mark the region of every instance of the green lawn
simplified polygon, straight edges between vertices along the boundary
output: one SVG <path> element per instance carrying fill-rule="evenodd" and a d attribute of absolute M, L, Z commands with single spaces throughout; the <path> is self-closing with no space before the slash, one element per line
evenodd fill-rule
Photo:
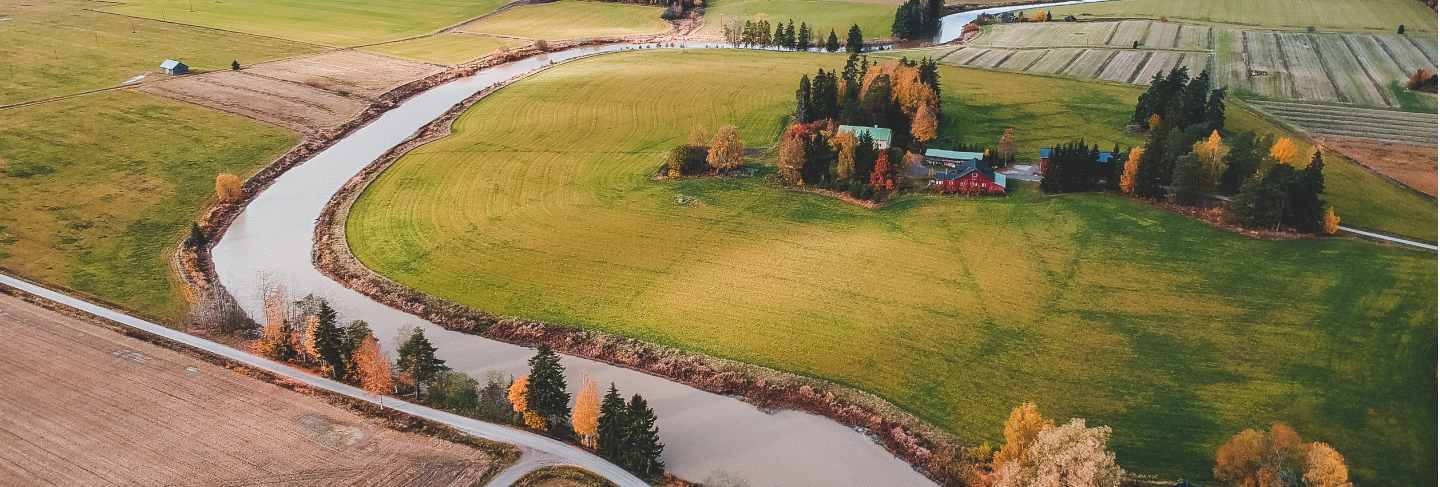
<path fill-rule="evenodd" d="M 833 380 L 874 392 L 971 442 L 1000 440 L 1000 426 L 1011 406 L 1032 399 L 1051 417 L 1081 416 L 1114 427 L 1120 462 L 1129 469 L 1171 477 L 1208 478 L 1215 448 L 1238 430 L 1282 420 L 1344 452 L 1362 485 L 1434 484 L 1436 257 L 1349 239 L 1276 242 L 1249 239 L 1120 197 L 1099 194 L 1044 197 L 1027 185 L 1007 199 L 979 199 L 908 196 L 878 211 L 778 188 L 764 178 L 657 182 L 650 179 L 664 151 L 685 138 L 691 127 L 736 123 L 749 147 L 773 145 L 793 100 L 794 78 L 844 64 L 841 55 L 707 51 L 645 51 L 604 56 L 553 69 L 485 98 L 457 121 L 453 136 L 413 151 L 380 177 L 357 202 L 346 229 L 354 251 L 365 264 L 410 286 L 492 312 L 583 326 Z M 947 140 L 993 141 L 1002 125 L 1016 125 L 1019 149 L 1027 152 L 1062 136 L 1086 134 L 1094 141 L 1128 140 L 1120 131 L 1137 91 L 1129 87 L 942 67 Z"/>
<path fill-rule="evenodd" d="M 593 37 L 623 36 L 662 33 L 669 29 L 669 24 L 660 18 L 663 8 L 640 5 L 586 1 L 564 0 L 555 2 L 515 7 L 467 25 L 462 29 L 468 32 L 536 39 L 554 40 Z"/>
<path fill-rule="evenodd" d="M 526 45 L 528 41 L 493 36 L 459 33 L 447 33 L 421 38 L 367 47 L 362 50 L 438 64 L 453 65 L 470 61 L 492 53 L 498 50 Z"/>
<path fill-rule="evenodd" d="M 346 47 L 379 42 L 430 33 L 450 25 L 493 11 L 504 4 L 505 0 L 256 0 L 237 1 L 209 0 L 130 0 L 106 9 L 115 12 L 142 17 L 270 36 L 338 47 Z"/>
<path fill-rule="evenodd" d="M 902 2 L 885 0 L 711 0 L 706 10 L 705 23 L 700 32 L 719 36 L 723 31 L 723 26 L 732 19 L 747 20 L 767 19 L 773 24 L 793 20 L 797 28 L 803 22 L 811 26 L 821 44 L 833 28 L 843 45 L 849 28 L 853 24 L 859 25 L 867 39 L 890 38 L 896 7 Z"/>
<path fill-rule="evenodd" d="M 196 70 L 228 69 L 232 60 L 249 63 L 316 51 L 315 47 L 292 42 L 100 13 L 84 9 L 112 5 L 108 3 L 66 0 L 35 2 L 0 0 L 0 16 L 9 19 L 0 23 L 0 105 L 74 93 L 118 85 L 135 76 L 148 73 L 151 79 L 159 76 L 159 63 L 168 58 L 181 59 Z"/>
<path fill-rule="evenodd" d="M 1172 19 L 1292 29 L 1302 29 L 1312 26 L 1322 30 L 1365 30 L 1394 32 L 1401 23 L 1411 30 L 1434 32 L 1436 28 L 1436 14 L 1421 2 L 1409 0 L 1118 0 L 1117 1 L 1055 7 L 1049 10 L 1057 17 L 1067 15 L 1109 17 L 1168 17 Z"/>
<path fill-rule="evenodd" d="M 116 91 L 0 111 L 0 250 L 0 267 L 38 281 L 66 286 L 149 316 L 169 321 L 183 316 L 187 308 L 170 262 L 176 245 L 213 194 L 215 174 L 226 172 L 248 175 L 298 141 L 297 134 L 228 114 L 131 91 Z"/>

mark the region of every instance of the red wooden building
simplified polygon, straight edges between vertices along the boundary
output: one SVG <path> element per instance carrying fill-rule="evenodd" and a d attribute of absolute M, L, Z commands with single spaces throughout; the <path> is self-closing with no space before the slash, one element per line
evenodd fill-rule
<path fill-rule="evenodd" d="M 1005 176 L 986 167 L 982 168 L 984 164 L 971 161 L 962 164 L 952 171 L 935 175 L 931 182 L 931 187 L 945 194 L 988 195 L 1005 195 L 1007 191 Z"/>

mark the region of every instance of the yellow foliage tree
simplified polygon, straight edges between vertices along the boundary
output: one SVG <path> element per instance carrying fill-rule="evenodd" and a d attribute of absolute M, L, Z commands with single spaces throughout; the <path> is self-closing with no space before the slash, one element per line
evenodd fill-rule
<path fill-rule="evenodd" d="M 1122 192 L 1126 194 L 1132 194 L 1136 184 L 1136 180 L 1144 150 L 1144 147 L 1135 147 L 1130 150 L 1127 160 L 1124 165 L 1122 174 L 1120 178 L 1119 185 Z"/>
<path fill-rule="evenodd" d="M 1029 20 L 1031 22 L 1045 22 L 1047 18 L 1045 11 L 1037 10 L 1030 15 Z"/>
<path fill-rule="evenodd" d="M 1004 425 L 1003 434 L 1006 441 L 1000 450 L 996 452 L 993 461 L 993 467 L 997 472 L 1009 461 L 1017 461 L 1022 459 L 1028 446 L 1033 442 L 1042 430 L 1054 426 L 1053 422 L 1041 416 L 1036 405 L 1030 401 L 1014 408 Z"/>
<path fill-rule="evenodd" d="M 1253 429 L 1247 429 L 1234 436 L 1216 451 L 1216 464 L 1213 471 L 1216 480 L 1233 485 L 1258 486 L 1259 479 L 1258 475 L 1261 465 L 1261 459 L 1265 446 L 1265 439 L 1263 434 Z"/>
<path fill-rule="evenodd" d="M 1307 445 L 1306 452 L 1306 468 L 1303 478 L 1307 487 L 1353 487 L 1348 478 L 1348 468 L 1342 455 L 1327 444 L 1322 442 L 1314 442 Z"/>
<path fill-rule="evenodd" d="M 851 133 L 846 132 L 835 135 L 831 139 L 831 143 L 837 152 L 836 172 L 838 177 L 841 181 L 848 181 L 852 174 L 854 168 L 856 148 L 858 145 L 858 139 Z"/>
<path fill-rule="evenodd" d="M 712 170 L 717 171 L 731 170 L 740 167 L 744 161 L 744 147 L 740 140 L 737 127 L 727 124 L 719 129 L 711 142 L 707 157 L 707 163 Z"/>
<path fill-rule="evenodd" d="M 1003 132 L 1002 136 L 999 141 L 998 148 L 998 156 L 1002 162 L 1010 162 L 1014 157 L 1014 128 L 1006 128 Z M 987 156 L 989 151 L 986 150 Z"/>
<path fill-rule="evenodd" d="M 1282 137 L 1270 148 L 1270 157 L 1279 163 L 1299 167 L 1300 162 L 1298 159 L 1299 149 L 1293 141 L 1287 137 Z"/>
<path fill-rule="evenodd" d="M 301 349 L 306 360 L 318 360 L 321 355 L 318 347 L 317 338 L 317 330 L 320 325 L 319 318 L 313 315 L 306 316 L 306 325 L 302 342 L 303 347 Z"/>
<path fill-rule="evenodd" d="M 1335 212 L 1333 207 L 1328 207 L 1324 216 L 1323 223 L 1323 230 L 1326 235 L 1334 235 L 1338 233 L 1341 220 Z"/>
<path fill-rule="evenodd" d="M 1148 120 L 1148 126 L 1150 130 L 1155 130 L 1163 123 L 1163 119 L 1161 118 L 1159 114 L 1152 114 Z"/>
<path fill-rule="evenodd" d="M 287 360 L 283 351 L 291 338 L 283 326 L 283 321 L 277 322 L 273 321 L 268 323 L 262 328 L 260 338 L 251 345 L 252 352 L 272 360 L 281 361 Z"/>
<path fill-rule="evenodd" d="M 1230 147 L 1224 143 L 1217 129 L 1207 139 L 1197 142 L 1193 147 L 1193 151 L 1209 175 L 1207 181 L 1218 182 L 1225 170 L 1225 160 L 1230 151 Z"/>
<path fill-rule="evenodd" d="M 522 375 L 514 380 L 510 386 L 508 392 L 508 399 L 512 406 L 512 409 L 517 413 L 523 413 L 527 411 L 528 407 L 527 399 L 528 387 L 528 375 Z"/>
<path fill-rule="evenodd" d="M 547 427 L 546 419 L 534 411 L 525 410 L 522 414 L 523 420 L 526 427 L 536 430 L 541 430 Z"/>
<path fill-rule="evenodd" d="M 598 387 L 594 380 L 588 376 L 584 378 L 582 387 L 576 397 L 576 402 L 572 412 L 572 428 L 585 446 L 594 447 L 597 433 L 600 410 L 600 396 L 598 392 Z"/>
<path fill-rule="evenodd" d="M 922 143 L 927 142 L 936 138 L 938 129 L 938 121 L 934 110 L 929 104 L 920 106 L 913 119 L 911 130 L 913 138 Z"/>
<path fill-rule="evenodd" d="M 226 173 L 222 173 L 216 176 L 215 183 L 215 188 L 216 194 L 220 201 L 229 203 L 239 201 L 242 195 L 242 183 L 239 177 L 233 174 Z"/>
<path fill-rule="evenodd" d="M 362 388 L 367 391 L 376 394 L 388 394 L 395 391 L 389 362 L 380 350 L 378 340 L 372 335 L 367 335 L 352 354 L 352 362 L 359 376 Z"/>

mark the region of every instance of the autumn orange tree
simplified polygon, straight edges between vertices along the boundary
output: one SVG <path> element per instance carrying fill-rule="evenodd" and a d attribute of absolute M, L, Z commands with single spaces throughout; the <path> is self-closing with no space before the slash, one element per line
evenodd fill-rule
<path fill-rule="evenodd" d="M 1133 194 L 1141 161 L 1144 151 L 1144 147 L 1136 147 L 1131 149 L 1125 162 L 1119 184 L 1121 191 L 1126 194 Z"/>
<path fill-rule="evenodd" d="M 1327 207 L 1323 222 L 1323 230 L 1326 235 L 1334 235 L 1338 233 L 1341 220 L 1339 216 L 1336 213 L 1333 207 Z"/>
<path fill-rule="evenodd" d="M 1003 132 L 997 147 L 999 159 L 1004 163 L 1008 163 L 1014 160 L 1015 155 L 1014 150 L 1014 128 L 1006 128 Z"/>
<path fill-rule="evenodd" d="M 221 202 L 230 203 L 240 201 L 242 194 L 242 183 L 239 177 L 233 174 L 226 173 L 222 173 L 216 176 L 215 183 L 215 191 L 218 198 Z"/>
<path fill-rule="evenodd" d="M 1041 415 L 1033 402 L 1026 402 L 1013 409 L 1003 427 L 1003 435 L 1006 443 L 995 454 L 992 464 L 994 470 L 998 471 L 1002 469 L 1006 463 L 1013 461 L 1020 461 L 1023 457 L 1027 448 L 1033 443 L 1041 431 L 1047 428 L 1054 427 L 1054 423 Z"/>
<path fill-rule="evenodd" d="M 1241 431 L 1219 448 L 1216 453 L 1216 462 L 1213 473 L 1216 479 L 1225 485 L 1244 486 L 1261 486 L 1278 485 L 1285 479 L 1304 479 L 1306 486 L 1349 487 L 1348 470 L 1341 455 L 1327 444 L 1319 442 L 1303 443 L 1300 436 L 1293 428 L 1281 423 L 1275 423 L 1264 433 L 1251 429 Z"/>
<path fill-rule="evenodd" d="M 514 380 L 510 385 L 507 396 L 514 412 L 522 416 L 528 409 L 527 405 L 528 385 L 529 380 L 528 375 L 522 375 Z"/>
<path fill-rule="evenodd" d="M 576 402 L 572 412 L 572 428 L 584 446 L 594 448 L 600 412 L 600 398 L 597 385 L 594 380 L 587 376 L 583 380 L 582 386 L 576 397 Z"/>
<path fill-rule="evenodd" d="M 781 177 L 789 184 L 803 186 L 802 172 L 805 162 L 805 143 L 809 136 L 806 126 L 797 123 L 789 125 L 785 132 L 780 143 L 778 164 Z"/>
<path fill-rule="evenodd" d="M 1299 149 L 1292 139 L 1286 137 L 1282 137 L 1271 146 L 1270 153 L 1270 157 L 1279 163 L 1298 167 L 1301 162 L 1299 155 Z"/>
<path fill-rule="evenodd" d="M 912 124 L 911 130 L 912 136 L 916 141 L 923 143 L 928 142 L 934 139 L 938 136 L 938 122 L 935 108 L 928 104 L 919 107 L 915 114 Z"/>
<path fill-rule="evenodd" d="M 875 200 L 880 200 L 884 199 L 885 194 L 895 189 L 895 183 L 891 172 L 888 151 L 881 151 L 876 161 L 870 177 L 870 185 L 876 194 Z"/>
<path fill-rule="evenodd" d="M 830 140 L 831 145 L 836 151 L 837 158 L 835 170 L 837 178 L 842 181 L 850 181 L 855 165 L 856 149 L 858 144 L 858 140 L 852 133 L 844 132 L 833 136 Z"/>
<path fill-rule="evenodd" d="M 363 389 L 374 394 L 388 394 L 394 392 L 394 387 L 389 362 L 383 354 L 380 349 L 378 340 L 372 335 L 368 335 L 360 341 L 351 358 Z"/>
<path fill-rule="evenodd" d="M 712 171 L 721 172 L 739 168 L 744 163 L 744 148 L 740 140 L 737 127 L 733 125 L 725 125 L 718 130 L 710 144 L 709 150 L 706 161 Z"/>
<path fill-rule="evenodd" d="M 1206 191 L 1214 191 L 1225 169 L 1226 160 L 1230 152 L 1231 148 L 1223 142 L 1223 138 L 1216 129 L 1204 140 L 1197 142 L 1193 147 L 1193 152 L 1199 160 L 1206 173 L 1207 179 L 1211 184 Z"/>

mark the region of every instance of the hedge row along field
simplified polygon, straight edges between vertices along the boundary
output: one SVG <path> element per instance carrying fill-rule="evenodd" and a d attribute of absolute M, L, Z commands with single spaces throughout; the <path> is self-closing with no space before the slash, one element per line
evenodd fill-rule
<path fill-rule="evenodd" d="M 1379 485 L 1426 483 L 1435 454 L 1434 342 L 1436 266 L 1432 255 L 1350 240 L 1258 241 L 1125 199 L 1096 193 L 1043 198 L 1029 185 L 1006 198 L 979 200 L 910 195 L 878 211 L 776 186 L 766 176 L 722 179 L 652 180 L 663 153 L 692 131 L 736 124 L 747 147 L 771 146 L 793 105 L 793 84 L 777 82 L 845 63 L 840 55 L 727 51 L 654 51 L 614 54 L 560 66 L 490 95 L 456 120 L 454 135 L 411 152 L 378 178 L 356 204 L 346 226 L 349 240 L 361 262 L 406 285 L 495 313 L 576 325 L 824 378 L 876 393 L 969 441 L 1000 441 L 999 423 L 1020 401 L 1041 400 L 1048 415 L 1085 417 L 1114 427 L 1119 459 L 1128 469 L 1175 478 L 1208 479 L 1215 449 L 1237 431 L 1282 419 L 1343 451 L 1358 481 Z M 1016 150 L 1026 155 L 1057 140 L 1083 136 L 1102 145 L 1139 143 L 1122 132 L 1138 88 L 942 66 L 944 121 L 938 144 L 993 143 L 1004 127 L 1016 127 Z M 1388 184 L 1362 171 L 1330 179 L 1335 185 Z M 1233 125 L 1262 128 L 1267 124 L 1235 109 Z M 1336 171 L 1355 167 L 1337 158 Z"/>

